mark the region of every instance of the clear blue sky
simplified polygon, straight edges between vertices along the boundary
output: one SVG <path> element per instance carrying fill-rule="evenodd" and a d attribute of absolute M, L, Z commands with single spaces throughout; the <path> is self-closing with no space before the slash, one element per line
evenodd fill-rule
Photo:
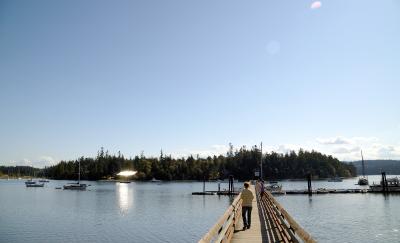
<path fill-rule="evenodd" d="M 400 2 L 396 0 L 325 0 L 320 8 L 311 9 L 313 1 L 265 0 L 244 1 L 240 0 L 200 1 L 177 0 L 123 1 L 88 0 L 84 1 L 35 1 L 1 0 L 0 6 L 0 164 L 31 164 L 39 166 L 63 159 L 74 159 L 81 155 L 94 156 L 101 145 L 112 152 L 120 150 L 123 154 L 134 155 L 143 150 L 147 155 L 157 155 L 162 147 L 167 154 L 212 153 L 221 152 L 230 141 L 236 146 L 256 144 L 263 140 L 266 148 L 281 151 L 291 148 L 317 149 L 343 159 L 357 159 L 361 147 L 369 158 L 400 158 L 400 43 Z"/>

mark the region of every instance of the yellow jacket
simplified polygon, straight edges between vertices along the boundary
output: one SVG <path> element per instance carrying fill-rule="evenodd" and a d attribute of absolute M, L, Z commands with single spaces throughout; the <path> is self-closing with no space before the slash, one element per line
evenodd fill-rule
<path fill-rule="evenodd" d="M 242 202 L 242 206 L 248 207 L 252 207 L 252 202 L 254 198 L 254 196 L 252 192 L 248 189 L 244 188 L 246 189 L 243 189 L 241 195 L 241 199 L 243 200 Z"/>

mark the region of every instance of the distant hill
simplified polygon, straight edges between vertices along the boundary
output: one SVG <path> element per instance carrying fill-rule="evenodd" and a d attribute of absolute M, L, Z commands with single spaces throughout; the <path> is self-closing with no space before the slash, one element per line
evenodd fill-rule
<path fill-rule="evenodd" d="M 365 173 L 368 175 L 374 175 L 379 174 L 382 172 L 386 172 L 386 174 L 396 174 L 400 175 L 400 160 L 365 160 Z M 353 164 L 356 168 L 358 176 L 362 174 L 362 162 L 360 161 L 354 161 L 352 162 L 345 162 L 348 163 Z"/>

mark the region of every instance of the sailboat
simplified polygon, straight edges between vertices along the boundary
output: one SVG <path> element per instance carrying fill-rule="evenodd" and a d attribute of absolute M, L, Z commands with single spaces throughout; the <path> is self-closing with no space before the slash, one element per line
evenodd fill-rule
<path fill-rule="evenodd" d="M 44 187 L 44 183 L 39 183 L 41 182 L 34 181 L 31 179 L 30 179 L 26 181 L 25 182 L 26 187 Z"/>
<path fill-rule="evenodd" d="M 32 176 L 29 180 L 25 181 L 26 188 L 27 187 L 44 187 L 44 183 L 38 182 L 33 180 Z M 33 171 L 33 175 L 35 176 L 35 174 Z"/>
<path fill-rule="evenodd" d="M 68 183 L 68 184 L 63 186 L 63 189 L 66 190 L 86 190 L 87 185 L 85 184 L 81 184 L 80 181 L 80 162 L 79 160 L 79 164 L 78 181 L 75 183 Z"/>
<path fill-rule="evenodd" d="M 362 165 L 362 177 L 359 177 L 358 184 L 359 185 L 367 185 L 369 184 L 368 179 L 365 175 L 365 167 L 362 151 L 361 149 Z"/>

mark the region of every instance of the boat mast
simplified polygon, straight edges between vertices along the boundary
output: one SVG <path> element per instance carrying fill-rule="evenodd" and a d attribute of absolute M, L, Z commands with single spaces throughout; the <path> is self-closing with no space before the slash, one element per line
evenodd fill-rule
<path fill-rule="evenodd" d="M 362 172 L 364 178 L 365 176 L 365 168 L 363 156 L 362 150 L 361 150 L 362 164 Z"/>

